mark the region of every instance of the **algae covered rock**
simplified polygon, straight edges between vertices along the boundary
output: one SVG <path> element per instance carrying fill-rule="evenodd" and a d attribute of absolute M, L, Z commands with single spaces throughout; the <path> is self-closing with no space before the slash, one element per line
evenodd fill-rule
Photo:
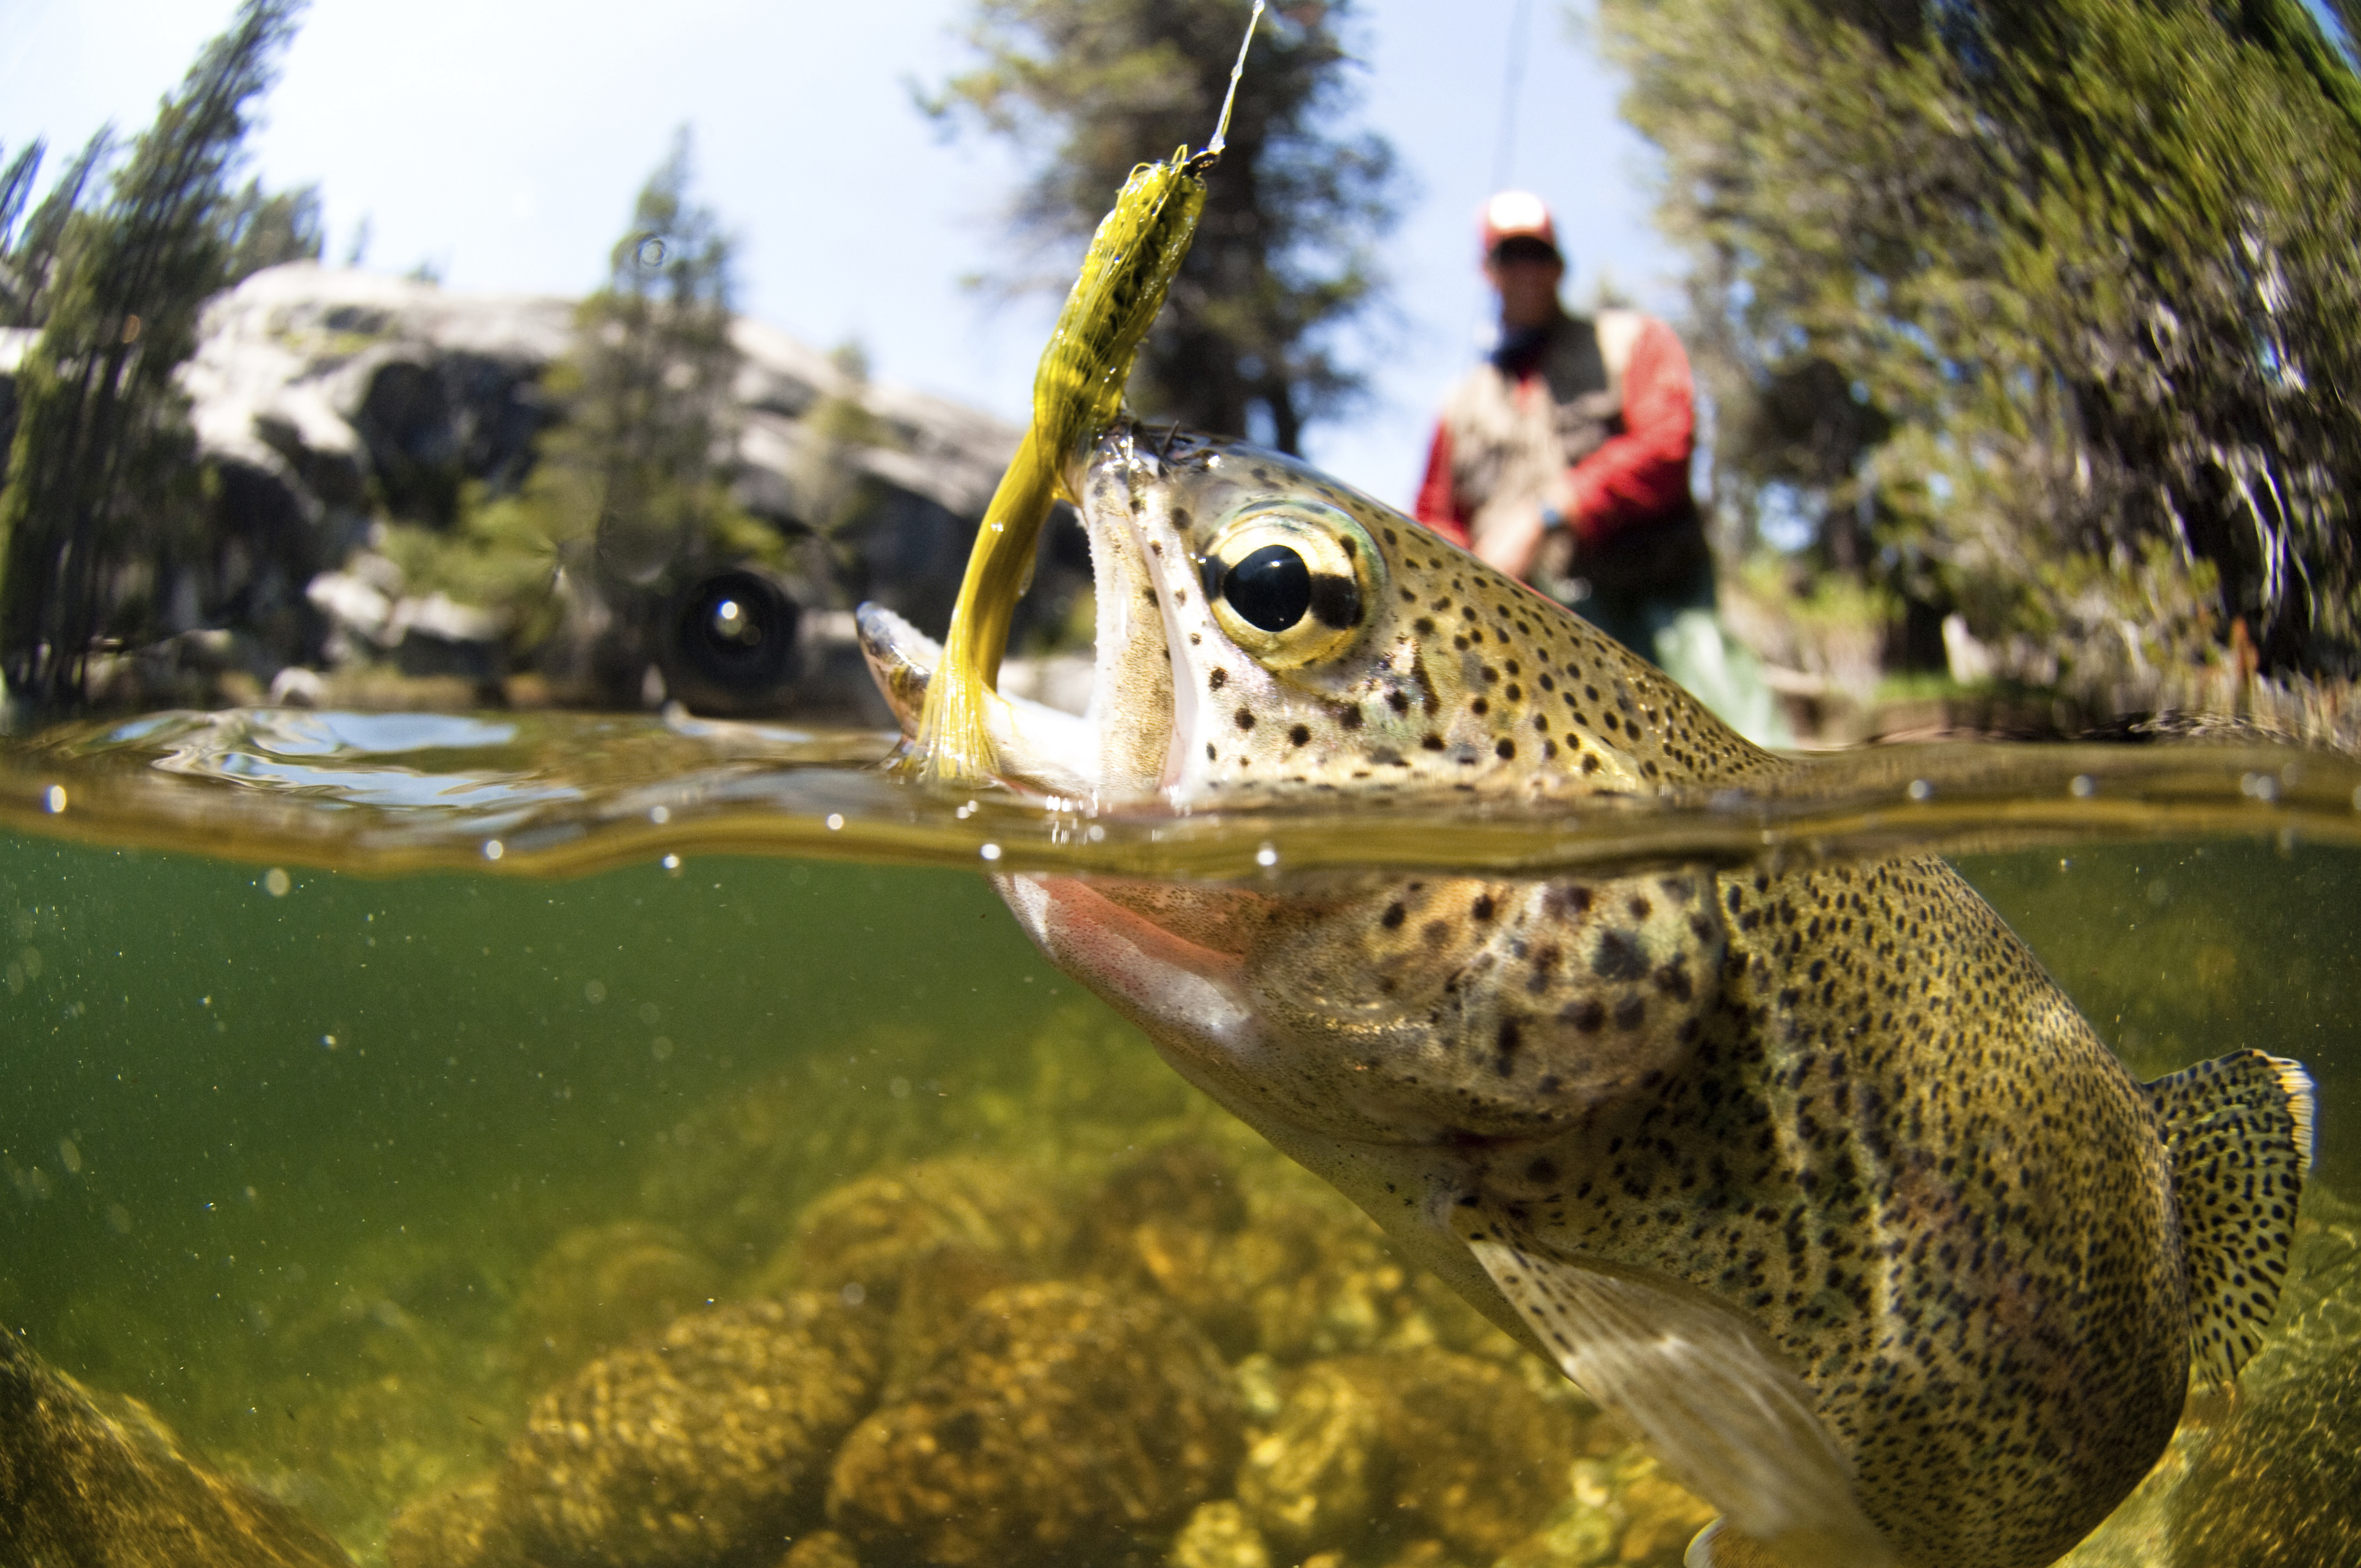
<path fill-rule="evenodd" d="M 332 1541 L 283 1505 L 218 1472 L 184 1451 L 176 1437 L 143 1406 L 128 1398 L 103 1400 L 42 1361 L 12 1332 L 0 1327 L 0 1563 L 25 1568 L 350 1568 L 350 1560 Z"/>
<path fill-rule="evenodd" d="M 2203 1438 L 2175 1500 L 2173 1568 L 2235 1563 L 2248 1568 L 2361 1563 L 2361 1212 L 2323 1189 L 2307 1190 L 2289 1266 L 2290 1284 L 2263 1352 L 2246 1371 L 2223 1419 Z"/>
<path fill-rule="evenodd" d="M 862 1564 L 844 1538 L 833 1531 L 822 1530 L 801 1537 L 793 1541 L 776 1568 L 862 1568 Z"/>
<path fill-rule="evenodd" d="M 1224 1500 L 1200 1505 L 1176 1537 L 1167 1561 L 1168 1568 L 1271 1568 L 1272 1557 L 1268 1545 L 1241 1506 L 1235 1501 Z"/>
<path fill-rule="evenodd" d="M 720 1287 L 720 1269 L 677 1230 L 643 1223 L 627 1222 L 568 1230 L 535 1261 L 517 1307 L 516 1335 L 528 1393 L 600 1352 L 663 1326 L 682 1313 L 708 1305 Z"/>
<path fill-rule="evenodd" d="M 497 1483 L 487 1476 L 407 1505 L 392 1516 L 386 1550 L 391 1568 L 511 1568 L 521 1561 L 515 1533 L 502 1509 Z"/>
<path fill-rule="evenodd" d="M 808 1289 L 891 1306 L 906 1275 L 950 1245 L 1000 1258 L 1027 1274 L 1041 1270 L 1063 1254 L 1071 1228 L 1061 1206 L 1038 1175 L 1016 1162 L 955 1157 L 920 1162 L 846 1183 L 820 1196 L 800 1215 L 790 1246 L 762 1283 L 792 1283 Z"/>
<path fill-rule="evenodd" d="M 656 1341 L 599 1357 L 535 1402 L 498 1476 L 500 1508 L 531 1557 L 623 1568 L 692 1564 L 786 1539 L 817 1522 L 829 1454 L 868 1408 L 881 1379 L 882 1349 L 876 1316 L 810 1296 L 732 1305 L 677 1318 Z"/>
<path fill-rule="evenodd" d="M 1296 1554 L 1353 1541 L 1368 1527 L 1373 1504 L 1389 1478 L 1384 1475 L 1389 1454 L 1385 1431 L 1394 1406 L 1381 1378 L 1350 1364 L 1315 1364 L 1304 1369 L 1290 1389 L 1272 1430 L 1252 1444 L 1238 1473 L 1235 1491 L 1246 1516 L 1270 1540 Z"/>
<path fill-rule="evenodd" d="M 1406 1543 L 1433 1540 L 1450 1552 L 1488 1563 L 1528 1537 L 1565 1494 L 1577 1433 L 1566 1408 L 1542 1398 L 1511 1371 L 1490 1362 L 1431 1347 L 1409 1352 L 1344 1357 L 1311 1365 L 1297 1376 L 1271 1429 L 1252 1445 L 1237 1476 L 1237 1499 L 1269 1541 L 1298 1554 L 1356 1547 L 1375 1530 Z"/>
<path fill-rule="evenodd" d="M 1225 1491 L 1244 1442 L 1231 1383 L 1212 1343 L 1165 1304 L 1148 1298 L 1127 1299 L 1076 1284 L 1033 1284 L 988 1295 L 968 1315 L 958 1336 L 902 1398 L 862 1420 L 840 1451 L 829 1486 L 828 1518 L 866 1563 L 921 1563 L 952 1568 L 1087 1561 L 1135 1535 L 1169 1533 L 1196 1505 Z"/>

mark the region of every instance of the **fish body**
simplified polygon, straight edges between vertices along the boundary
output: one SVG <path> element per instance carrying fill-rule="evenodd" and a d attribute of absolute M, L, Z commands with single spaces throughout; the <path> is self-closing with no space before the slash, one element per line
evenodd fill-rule
<path fill-rule="evenodd" d="M 1182 1074 L 1352 1198 L 1479 1310 L 1560 1366 L 1724 1515 L 1690 1550 L 1695 1563 L 2025 1568 L 2055 1561 L 2139 1481 L 2169 1440 L 2195 1360 L 2224 1378 L 2252 1351 L 2275 1299 L 2309 1146 L 2309 1089 L 2298 1067 L 2248 1051 L 2147 1086 L 2134 1080 L 1994 913 L 1938 860 L 1785 870 L 1679 868 L 1605 879 L 1306 873 L 1248 888 L 1015 874 L 1000 891 L 1045 953 L 1136 1021 Z M 1773 782 L 1803 764 L 1759 751 L 1597 630 L 1382 506 L 1274 453 L 1117 426 L 1069 477 L 1091 537 L 1099 602 L 1097 685 L 1081 721 L 1000 702 L 992 721 L 1003 773 L 1019 786 L 1097 803 L 1159 798 L 1181 811 L 1326 796 L 1405 812 L 1439 799 L 1574 811 L 1609 797 Z M 906 724 L 931 651 L 892 616 L 863 611 L 864 645 Z"/>

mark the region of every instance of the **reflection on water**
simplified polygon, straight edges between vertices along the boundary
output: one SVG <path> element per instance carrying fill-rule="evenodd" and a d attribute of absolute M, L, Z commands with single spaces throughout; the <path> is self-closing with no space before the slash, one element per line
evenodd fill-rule
<path fill-rule="evenodd" d="M 0 755 L 0 1016 L 9 1067 L 0 1110 L 0 1317 L 34 1353 L 98 1392 L 133 1397 L 243 1486 L 288 1503 L 363 1561 L 409 1563 L 1299 1563 L 1346 1565 L 1673 1563 L 1704 1516 L 1561 1379 L 1395 1255 L 1367 1220 L 1178 1081 L 1137 1036 L 1035 956 L 971 867 L 1056 863 L 1259 875 L 1361 860 L 1526 866 L 1949 849 L 2142 1076 L 2248 1045 L 2306 1060 L 2320 1081 L 2322 1148 L 2283 1321 L 2234 1398 L 2200 1398 L 2159 1472 L 2074 1563 L 2315 1562 L 2350 1534 L 2361 1398 L 2349 1375 L 2360 1330 L 2353 1025 L 2361 943 L 2353 763 L 2263 746 L 1893 750 L 1848 756 L 1781 796 L 1627 804 L 1576 824 L 1495 817 L 1371 823 L 1285 812 L 1183 819 L 923 795 L 874 771 L 884 739 L 635 719 L 251 714 L 176 715 L 49 735 Z"/>

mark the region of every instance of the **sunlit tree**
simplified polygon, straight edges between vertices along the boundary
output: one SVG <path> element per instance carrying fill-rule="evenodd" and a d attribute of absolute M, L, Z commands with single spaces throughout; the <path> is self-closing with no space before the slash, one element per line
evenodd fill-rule
<path fill-rule="evenodd" d="M 104 207 L 80 213 L 68 199 L 38 289 L 43 334 L 19 370 L 20 411 L 5 492 L 0 490 L 0 671 L 13 700 L 44 711 L 82 701 L 89 661 L 109 615 L 135 606 L 156 574 L 155 559 L 203 527 L 202 482 L 185 403 L 172 375 L 194 349 L 200 307 L 224 283 L 235 244 L 236 174 L 253 108 L 293 31 L 301 0 L 245 0 L 227 32 L 210 42 L 115 175 Z"/>
<path fill-rule="evenodd" d="M 2241 620 L 2268 667 L 2352 673 L 2361 657 L 2361 550 L 2352 531 L 2361 483 L 2361 95 L 2349 65 L 2297 0 L 1601 0 L 1602 36 L 1631 76 L 1625 114 L 1664 152 L 1661 217 L 1692 258 L 1694 348 L 1721 410 L 1719 492 L 1750 515 L 1812 521 L 1824 561 L 1967 616 L 1979 630 L 2045 638 L 2071 660 L 2170 627 L 2181 645 L 2226 642 Z"/>

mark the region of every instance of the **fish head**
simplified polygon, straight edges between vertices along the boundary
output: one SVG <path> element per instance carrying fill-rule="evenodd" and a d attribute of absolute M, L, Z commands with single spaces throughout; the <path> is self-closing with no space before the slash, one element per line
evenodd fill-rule
<path fill-rule="evenodd" d="M 1182 812 L 1331 795 L 1532 801 L 1634 795 L 1767 773 L 1782 765 L 1724 727 L 1673 682 L 1576 616 L 1388 507 L 1284 455 L 1225 438 L 1158 433 L 1123 422 L 1083 455 L 1066 477 L 1089 538 L 1096 595 L 1096 659 L 1091 704 L 1081 718 L 1005 700 L 991 709 L 998 776 L 1013 786 L 1098 806 L 1155 801 Z M 864 647 L 906 729 L 913 728 L 929 653 L 895 617 L 872 609 L 863 619 Z"/>
<path fill-rule="evenodd" d="M 1090 539 L 1097 599 L 1094 689 L 1082 718 L 1004 700 L 989 708 L 1000 777 L 1016 787 L 1099 807 L 1144 804 L 1180 812 L 1331 800 L 1400 813 L 1490 802 L 1581 805 L 1777 767 L 1672 683 L 1585 622 L 1394 510 L 1284 455 L 1243 443 L 1118 424 L 1066 476 Z M 1352 872 L 1288 876 L 1253 886 L 1132 882 L 1035 874 L 1002 878 L 1002 892 L 1049 956 L 1132 1015 L 1182 1070 L 1268 1135 L 1457 1146 L 1562 1136 L 1659 1082 L 1691 1049 L 1723 950 L 1708 876 L 1678 872 L 1599 888 L 1574 883 Z M 914 726 L 931 650 L 896 619 L 871 609 L 862 618 L 865 649 L 906 728 Z"/>

